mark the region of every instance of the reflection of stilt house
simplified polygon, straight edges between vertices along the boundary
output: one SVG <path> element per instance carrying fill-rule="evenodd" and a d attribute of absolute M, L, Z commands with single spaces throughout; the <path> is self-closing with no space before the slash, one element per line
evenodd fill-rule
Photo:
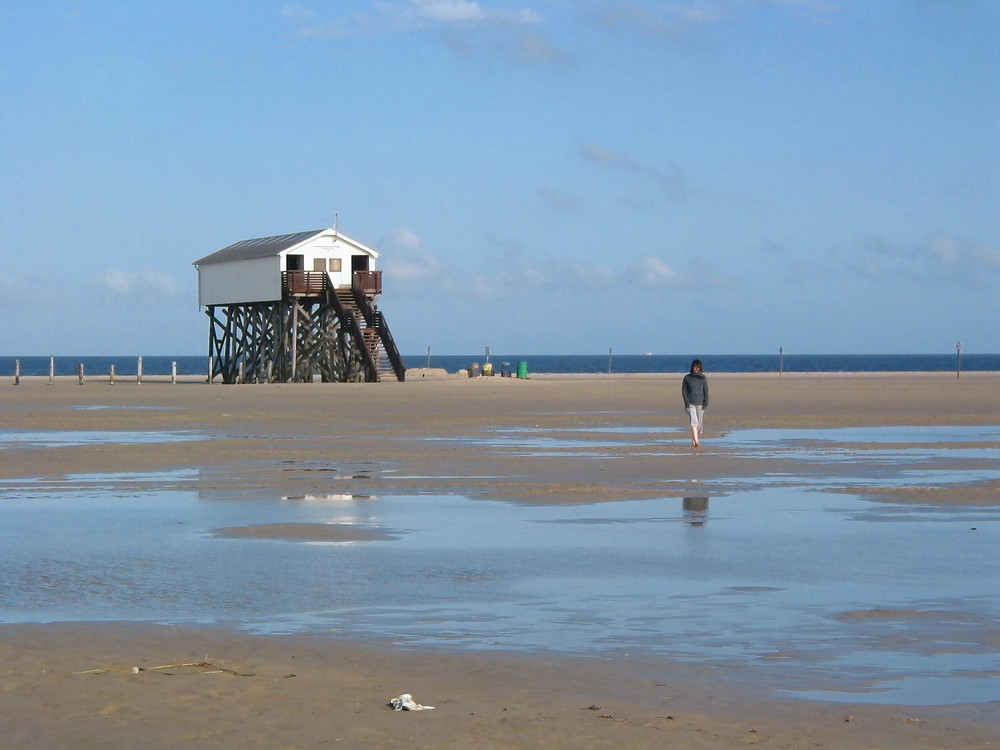
<path fill-rule="evenodd" d="M 381 273 L 374 268 L 379 253 L 331 229 L 239 241 L 195 262 L 199 284 L 199 305 L 204 306 L 210 321 L 209 349 L 214 377 L 221 376 L 223 383 L 254 382 L 311 382 L 317 373 L 324 382 L 377 381 L 387 377 L 403 381 L 406 370 L 389 330 L 375 304 L 381 292 Z"/>

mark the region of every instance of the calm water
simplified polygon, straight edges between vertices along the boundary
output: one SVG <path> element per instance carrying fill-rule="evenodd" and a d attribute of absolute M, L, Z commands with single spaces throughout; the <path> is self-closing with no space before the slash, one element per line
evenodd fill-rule
<path fill-rule="evenodd" d="M 373 635 L 411 646 L 556 652 L 601 656 L 618 651 L 730 667 L 771 689 L 822 699 L 908 704 L 1000 701 L 1000 644 L 990 637 L 1000 620 L 1000 508 L 988 507 L 908 506 L 869 502 L 842 490 L 850 486 L 944 485 L 1000 479 L 999 427 L 940 427 L 907 435 L 904 428 L 854 430 L 734 431 L 718 439 L 716 447 L 751 458 L 780 456 L 810 463 L 810 472 L 765 477 L 762 471 L 713 482 L 720 491 L 688 492 L 689 496 L 562 506 L 541 506 L 447 495 L 350 496 L 331 479 L 330 492 L 280 495 L 251 488 L 225 491 L 216 470 L 73 476 L 0 481 L 0 622 L 124 620 L 225 625 L 258 632 Z M 386 533 L 390 540 L 340 543 L 218 538 L 214 528 L 292 523 L 339 524 Z M 582 440 L 559 431 L 496 431 L 489 448 L 500 451 L 547 450 L 574 454 Z M 596 449 L 623 440 L 656 452 L 658 444 L 640 431 L 595 429 L 586 444 Z M 863 460 L 855 453 L 851 476 L 816 474 L 815 465 L 843 461 L 848 440 L 868 443 Z M 82 440 L 79 432 L 25 435 L 21 445 L 62 445 Z M 281 464 L 294 488 L 296 467 Z M 970 469 L 950 463 L 957 450 Z M 199 436 L 165 433 L 164 440 Z"/>
<path fill-rule="evenodd" d="M 697 355 L 703 359 L 707 372 L 729 372 L 740 373 L 777 372 L 780 366 L 785 372 L 910 372 L 918 371 L 955 372 L 956 356 L 952 354 L 802 355 L 786 354 L 780 362 L 777 354 L 755 355 Z M 607 373 L 626 373 L 687 372 L 692 356 L 686 355 L 551 355 L 491 355 L 490 360 L 497 373 L 505 361 L 514 372 L 519 361 L 526 361 L 529 373 Z M 116 373 L 124 377 L 137 375 L 138 357 L 117 356 L 105 357 L 55 356 L 54 361 L 55 375 L 77 375 L 80 363 L 88 376 L 107 375 L 114 364 Z M 169 375 L 174 361 L 180 375 L 206 375 L 209 358 L 197 356 L 143 356 L 143 375 Z M 0 377 L 14 376 L 16 360 L 20 361 L 22 376 L 47 376 L 50 371 L 50 357 L 0 357 Z M 429 358 L 430 366 L 456 372 L 474 363 L 485 363 L 485 356 L 481 355 L 434 355 Z M 961 369 L 965 371 L 1000 371 L 1000 354 L 962 354 Z M 404 358 L 408 367 L 427 367 L 429 357 L 412 355 Z"/>

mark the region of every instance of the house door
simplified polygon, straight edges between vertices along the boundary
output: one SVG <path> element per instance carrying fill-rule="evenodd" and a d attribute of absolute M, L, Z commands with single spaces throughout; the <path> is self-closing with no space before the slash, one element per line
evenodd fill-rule
<path fill-rule="evenodd" d="M 351 257 L 352 269 L 352 273 L 359 271 L 367 271 L 369 268 L 369 256 L 365 255 L 355 255 Z"/>
<path fill-rule="evenodd" d="M 304 270 L 304 256 L 300 254 L 290 254 L 286 256 L 286 271 L 300 271 Z"/>

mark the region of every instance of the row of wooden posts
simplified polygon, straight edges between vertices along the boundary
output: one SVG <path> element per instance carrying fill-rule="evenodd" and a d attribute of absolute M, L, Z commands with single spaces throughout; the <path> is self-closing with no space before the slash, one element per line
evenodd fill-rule
<path fill-rule="evenodd" d="M 137 367 L 135 379 L 136 384 L 142 384 L 143 378 L 143 359 L 140 355 L 137 359 Z M 55 357 L 50 357 L 49 367 L 48 384 L 52 385 L 55 381 Z M 21 378 L 21 364 L 19 358 L 15 363 L 14 384 L 19 386 Z M 109 374 L 109 383 L 113 385 L 117 380 L 122 379 L 116 372 L 115 364 L 111 364 Z M 177 383 L 177 362 L 172 360 L 171 366 L 170 381 L 172 385 Z M 81 386 L 84 382 L 84 366 L 81 362 L 78 366 L 78 382 Z M 208 367 L 208 372 L 212 373 L 212 358 L 209 358 Z M 211 383 L 210 377 L 207 382 Z"/>
<path fill-rule="evenodd" d="M 136 384 L 142 384 L 143 378 L 143 359 L 140 355 L 137 359 L 137 367 L 135 379 Z M 214 363 L 214 358 L 210 356 L 208 359 L 206 383 L 213 383 Z M 52 385 L 55 381 L 55 357 L 51 356 L 49 366 L 48 384 Z M 114 364 L 111 364 L 109 374 L 109 383 L 113 385 L 118 380 L 123 378 L 117 374 Z M 14 385 L 19 385 L 21 378 L 21 364 L 18 358 L 15 363 Z M 177 383 L 177 361 L 171 361 L 170 381 L 172 385 Z M 78 382 L 81 386 L 84 382 L 84 366 L 81 362 L 78 366 Z M 244 375 L 244 363 L 240 361 L 238 371 L 238 382 L 245 382 Z M 268 382 L 270 379 L 270 372 L 268 372 Z"/>

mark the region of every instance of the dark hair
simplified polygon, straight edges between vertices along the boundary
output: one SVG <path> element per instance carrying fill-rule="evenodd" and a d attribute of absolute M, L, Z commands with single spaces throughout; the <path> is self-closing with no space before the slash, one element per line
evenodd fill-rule
<path fill-rule="evenodd" d="M 696 367 L 702 367 L 702 363 L 700 359 L 694 359 L 691 364 L 691 368 L 692 370 Z"/>

